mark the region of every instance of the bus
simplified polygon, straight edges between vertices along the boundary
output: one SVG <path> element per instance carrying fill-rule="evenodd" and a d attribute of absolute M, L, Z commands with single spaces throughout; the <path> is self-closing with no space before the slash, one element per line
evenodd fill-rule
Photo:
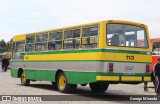
<path fill-rule="evenodd" d="M 151 72 L 153 72 L 154 66 L 157 62 L 157 58 L 160 57 L 160 38 L 151 38 L 150 42 L 151 40 L 152 50 L 152 68 Z"/>
<path fill-rule="evenodd" d="M 116 84 L 120 83 L 131 84 L 138 84 L 143 82 L 147 82 L 151 80 L 150 73 L 149 73 L 151 66 L 151 52 L 150 39 L 147 26 L 143 24 L 129 21 L 119 20 L 106 20 L 97 22 L 66 27 L 36 32 L 24 34 L 16 35 L 13 38 L 12 48 L 11 71 L 11 76 L 15 78 L 20 78 L 22 85 L 28 86 L 30 83 L 30 81 L 48 81 L 52 83 L 54 87 L 57 87 L 59 92 L 66 93 L 74 91 L 78 85 L 86 86 L 88 83 L 92 91 L 99 92 L 103 92 L 107 90 L 110 84 Z M 138 44 L 138 40 L 143 40 L 143 44 L 141 45 Z"/>
<path fill-rule="evenodd" d="M 150 73 L 153 73 L 154 67 L 154 66 L 157 62 L 157 60 L 160 56 L 160 38 L 152 38 L 151 37 L 150 42 L 152 49 L 152 64 L 151 68 Z M 139 40 L 138 44 L 142 44 L 141 45 L 143 44 L 143 40 Z"/>
<path fill-rule="evenodd" d="M 154 75 L 154 68 L 155 64 L 159 61 L 156 60 L 160 57 L 160 38 L 152 38 L 151 37 L 150 42 L 152 49 L 152 63 L 150 72 L 151 80 L 153 83 L 154 87 L 153 88 L 155 88 L 156 91 L 155 85 L 156 87 L 156 83 Z M 147 87 L 148 83 L 144 83 L 144 90 L 147 91 L 148 91 L 148 88 L 152 88 L 152 87 L 148 87 L 148 85 Z M 144 41 L 139 41 L 139 44 L 143 44 L 142 43 L 140 43 Z"/>

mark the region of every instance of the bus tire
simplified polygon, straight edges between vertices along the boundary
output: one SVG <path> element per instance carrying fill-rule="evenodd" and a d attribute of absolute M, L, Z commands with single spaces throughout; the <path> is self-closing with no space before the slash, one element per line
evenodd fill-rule
<path fill-rule="evenodd" d="M 21 81 L 22 85 L 27 86 L 30 84 L 30 80 L 26 79 L 26 76 L 24 71 L 22 71 L 21 76 Z"/>
<path fill-rule="evenodd" d="M 57 81 L 57 86 L 59 91 L 63 93 L 68 93 L 74 91 L 77 87 L 77 85 L 75 84 L 69 84 L 65 75 L 62 71 L 58 76 Z"/>
<path fill-rule="evenodd" d="M 71 84 L 72 88 L 71 86 L 71 89 L 73 93 L 77 88 L 77 84 Z"/>
<path fill-rule="evenodd" d="M 51 82 L 54 89 L 57 89 L 57 83 L 55 82 Z"/>
<path fill-rule="evenodd" d="M 93 82 L 95 83 L 91 83 L 89 84 L 92 91 L 95 92 L 104 92 L 108 89 L 109 85 L 108 83 L 104 82 Z"/>

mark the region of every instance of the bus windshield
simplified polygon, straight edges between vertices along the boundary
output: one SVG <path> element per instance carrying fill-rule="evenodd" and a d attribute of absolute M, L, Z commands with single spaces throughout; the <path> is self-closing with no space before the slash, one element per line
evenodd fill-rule
<path fill-rule="evenodd" d="M 147 36 L 146 35 L 145 28 L 133 25 L 123 24 L 107 24 L 107 30 L 106 28 L 107 34 L 107 45 L 110 46 L 117 46 L 126 47 L 141 48 L 148 48 Z"/>

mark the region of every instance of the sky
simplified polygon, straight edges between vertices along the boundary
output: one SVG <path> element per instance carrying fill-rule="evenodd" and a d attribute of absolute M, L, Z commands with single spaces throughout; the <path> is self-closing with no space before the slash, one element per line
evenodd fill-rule
<path fill-rule="evenodd" d="M 3 39 L 7 42 L 8 41 L 15 35 L 39 31 L 46 30 L 63 27 L 67 26 L 71 26 L 79 24 L 94 22 L 105 20 L 125 20 L 137 22 L 142 23 L 147 25 L 149 29 L 150 37 L 160 37 L 160 0 L 0 0 L 0 40 Z"/>

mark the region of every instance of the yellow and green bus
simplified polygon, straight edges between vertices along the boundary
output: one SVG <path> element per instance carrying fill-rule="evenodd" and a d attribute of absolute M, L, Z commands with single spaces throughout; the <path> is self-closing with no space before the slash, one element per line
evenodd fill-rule
<path fill-rule="evenodd" d="M 14 78 L 21 78 L 21 83 L 26 86 L 30 84 L 30 81 L 48 81 L 52 82 L 53 86 L 57 87 L 60 92 L 66 93 L 75 90 L 78 84 L 84 86 L 88 84 L 92 91 L 102 92 L 106 91 L 110 83 L 111 84 L 125 83 L 128 84 L 136 84 L 149 81 L 151 80 L 149 72 L 151 64 L 151 47 L 149 43 L 150 39 L 147 26 L 143 24 L 134 22 L 119 20 L 108 20 L 92 23 L 84 24 L 73 26 L 43 31 L 25 34 L 18 35 L 14 36 L 12 46 L 11 74 Z M 139 41 L 143 41 L 144 43 L 138 44 Z"/>

